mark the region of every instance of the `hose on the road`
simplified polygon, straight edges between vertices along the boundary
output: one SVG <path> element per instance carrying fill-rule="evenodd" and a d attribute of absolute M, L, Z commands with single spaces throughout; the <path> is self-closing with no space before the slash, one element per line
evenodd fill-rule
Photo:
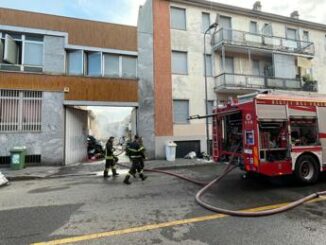
<path fill-rule="evenodd" d="M 208 191 L 211 186 L 220 182 L 223 178 L 238 166 L 232 165 L 234 154 L 230 158 L 229 163 L 224 170 L 222 175 L 218 176 L 210 182 L 208 184 L 191 178 L 168 171 L 157 169 L 149 169 L 145 168 L 144 170 L 148 172 L 152 172 L 161 173 L 177 177 L 190 182 L 200 185 L 204 185 L 204 187 L 198 191 L 195 197 L 196 202 L 203 207 L 214 212 L 232 216 L 245 217 L 259 217 L 277 214 L 283 212 L 287 211 L 305 203 L 312 200 L 326 195 L 326 191 L 317 192 L 292 202 L 281 207 L 268 210 L 254 212 L 230 210 L 216 207 L 206 202 L 201 199 L 204 194 Z M 120 166 L 128 168 L 128 166 L 119 163 Z"/>

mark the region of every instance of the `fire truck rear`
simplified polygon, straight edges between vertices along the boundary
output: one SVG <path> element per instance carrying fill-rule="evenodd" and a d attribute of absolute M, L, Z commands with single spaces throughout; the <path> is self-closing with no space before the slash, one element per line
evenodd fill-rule
<path fill-rule="evenodd" d="M 326 97 L 306 96 L 308 95 L 297 96 L 282 94 L 272 94 L 257 94 L 246 100 L 241 99 L 236 103 L 230 103 L 214 110 L 213 129 L 213 156 L 215 161 L 227 161 L 231 155 L 235 155 L 239 164 L 246 172 L 272 176 L 295 174 L 298 180 L 306 184 L 315 183 L 318 179 L 320 172 L 326 171 Z"/>

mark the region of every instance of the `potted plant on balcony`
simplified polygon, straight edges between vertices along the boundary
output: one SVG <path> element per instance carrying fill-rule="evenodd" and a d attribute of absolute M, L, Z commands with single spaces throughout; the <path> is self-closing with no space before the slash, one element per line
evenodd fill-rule
<path fill-rule="evenodd" d="M 303 85 L 303 90 L 306 91 L 317 91 L 317 81 L 313 79 L 313 77 L 311 75 L 307 74 L 302 77 Z"/>

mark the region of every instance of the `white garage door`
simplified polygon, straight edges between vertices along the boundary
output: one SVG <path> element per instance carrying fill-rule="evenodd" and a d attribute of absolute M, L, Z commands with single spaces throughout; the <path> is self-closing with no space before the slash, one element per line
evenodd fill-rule
<path fill-rule="evenodd" d="M 67 165 L 87 160 L 87 126 L 88 112 L 84 110 L 77 109 L 69 107 L 67 107 L 65 111 L 66 111 L 66 115 L 65 138 L 65 164 Z"/>

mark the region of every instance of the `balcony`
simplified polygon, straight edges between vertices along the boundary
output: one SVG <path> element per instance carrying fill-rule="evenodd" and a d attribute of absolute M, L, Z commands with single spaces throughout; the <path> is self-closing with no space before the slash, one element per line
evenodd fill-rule
<path fill-rule="evenodd" d="M 277 78 L 273 78 L 253 75 L 249 75 L 229 73 L 223 73 L 215 77 L 215 92 L 221 92 L 226 91 L 233 92 L 230 90 L 235 89 L 235 90 L 244 89 L 250 89 L 254 90 L 261 89 L 274 89 L 289 90 L 306 91 L 310 91 L 314 92 L 317 91 L 316 87 L 308 86 L 304 86 L 301 80 L 295 79 Z"/>
<path fill-rule="evenodd" d="M 212 43 L 213 50 L 217 50 L 221 48 L 223 43 L 230 46 L 263 49 L 269 51 L 277 51 L 282 52 L 291 53 L 313 57 L 315 52 L 314 43 L 310 42 L 290 39 L 279 37 L 272 36 L 268 36 L 261 34 L 252 33 L 230 29 L 221 28 L 213 34 Z"/>

